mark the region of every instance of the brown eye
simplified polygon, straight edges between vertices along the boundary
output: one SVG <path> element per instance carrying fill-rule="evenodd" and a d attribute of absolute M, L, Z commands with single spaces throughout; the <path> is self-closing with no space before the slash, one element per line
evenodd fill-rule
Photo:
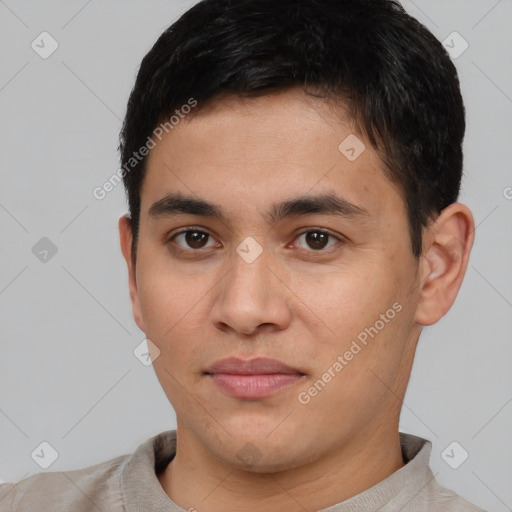
<path fill-rule="evenodd" d="M 189 229 L 176 234 L 171 239 L 180 247 L 186 249 L 201 249 L 206 247 L 211 237 L 208 233 L 198 230 L 193 229 Z"/>
<path fill-rule="evenodd" d="M 320 251 L 330 247 L 336 243 L 339 239 L 333 235 L 328 232 L 321 230 L 311 230 L 301 234 L 298 238 L 298 240 L 303 239 L 306 245 L 306 247 L 299 245 L 299 247 L 310 249 L 314 251 Z M 333 241 L 330 244 L 330 238 Z"/>
<path fill-rule="evenodd" d="M 208 239 L 208 235 L 205 233 L 197 231 L 189 231 L 185 233 L 185 240 L 188 245 L 193 248 L 202 248 Z"/>
<path fill-rule="evenodd" d="M 311 248 L 316 250 L 325 248 L 328 241 L 329 235 L 321 232 L 316 232 L 314 231 L 306 233 L 306 242 Z"/>

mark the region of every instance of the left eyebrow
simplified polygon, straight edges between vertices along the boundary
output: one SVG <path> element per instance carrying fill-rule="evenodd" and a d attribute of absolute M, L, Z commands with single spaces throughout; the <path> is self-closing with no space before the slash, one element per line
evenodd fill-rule
<path fill-rule="evenodd" d="M 354 204 L 342 197 L 332 194 L 325 194 L 313 196 L 304 196 L 281 202 L 273 205 L 270 211 L 267 215 L 272 223 L 278 222 L 287 217 L 294 217 L 315 214 L 322 214 L 335 215 L 349 219 L 355 219 L 361 217 L 369 217 L 370 213 L 364 208 Z"/>
<path fill-rule="evenodd" d="M 266 214 L 269 223 L 273 224 L 289 217 L 296 217 L 315 214 L 337 215 L 349 219 L 355 219 L 363 217 L 369 217 L 370 213 L 364 208 L 354 204 L 342 197 L 332 194 L 302 196 L 273 204 Z M 167 195 L 153 204 L 149 209 L 149 216 L 154 218 L 163 217 L 170 217 L 184 215 L 193 215 L 220 220 L 227 223 L 228 217 L 221 206 L 215 204 L 202 199 L 177 193 Z"/>

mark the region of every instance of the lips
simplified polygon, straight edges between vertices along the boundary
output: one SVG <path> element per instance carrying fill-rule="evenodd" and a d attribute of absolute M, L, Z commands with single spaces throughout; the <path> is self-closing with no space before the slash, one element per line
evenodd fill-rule
<path fill-rule="evenodd" d="M 221 391 L 228 395 L 236 398 L 255 399 L 267 397 L 298 382 L 305 375 L 298 370 L 287 365 L 276 359 L 260 358 L 245 360 L 234 358 L 229 358 L 218 361 L 209 367 L 205 373 Z"/>
<path fill-rule="evenodd" d="M 229 358 L 215 362 L 205 373 L 216 374 L 220 373 L 238 375 L 254 375 L 277 374 L 283 374 L 287 375 L 296 374 L 300 374 L 301 372 L 275 359 L 263 358 L 257 358 L 245 361 L 237 358 Z"/>

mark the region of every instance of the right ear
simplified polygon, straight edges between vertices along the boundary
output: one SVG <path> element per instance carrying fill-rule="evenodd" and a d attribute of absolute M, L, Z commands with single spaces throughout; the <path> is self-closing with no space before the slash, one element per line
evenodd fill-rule
<path fill-rule="evenodd" d="M 130 217 L 126 214 L 119 219 L 119 230 L 121 250 L 128 267 L 129 285 L 129 290 L 134 320 L 139 328 L 145 333 L 144 323 L 142 317 L 136 277 L 136 266 L 134 254 L 132 254 L 132 245 L 133 235 L 130 223 Z"/>

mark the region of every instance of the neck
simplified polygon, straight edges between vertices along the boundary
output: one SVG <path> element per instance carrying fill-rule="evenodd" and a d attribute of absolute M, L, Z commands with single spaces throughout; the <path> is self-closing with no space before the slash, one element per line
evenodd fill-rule
<path fill-rule="evenodd" d="M 179 506 L 186 510 L 212 512 L 243 510 L 249 512 L 264 510 L 286 510 L 290 512 L 301 512 L 325 508 L 344 501 L 372 487 L 392 474 L 404 465 L 402 457 L 397 424 L 387 431 L 383 430 L 362 432 L 348 444 L 304 466 L 271 474 L 256 473 L 234 469 L 210 455 L 189 430 L 178 423 L 177 453 L 173 460 L 158 478 L 166 494 Z"/>

